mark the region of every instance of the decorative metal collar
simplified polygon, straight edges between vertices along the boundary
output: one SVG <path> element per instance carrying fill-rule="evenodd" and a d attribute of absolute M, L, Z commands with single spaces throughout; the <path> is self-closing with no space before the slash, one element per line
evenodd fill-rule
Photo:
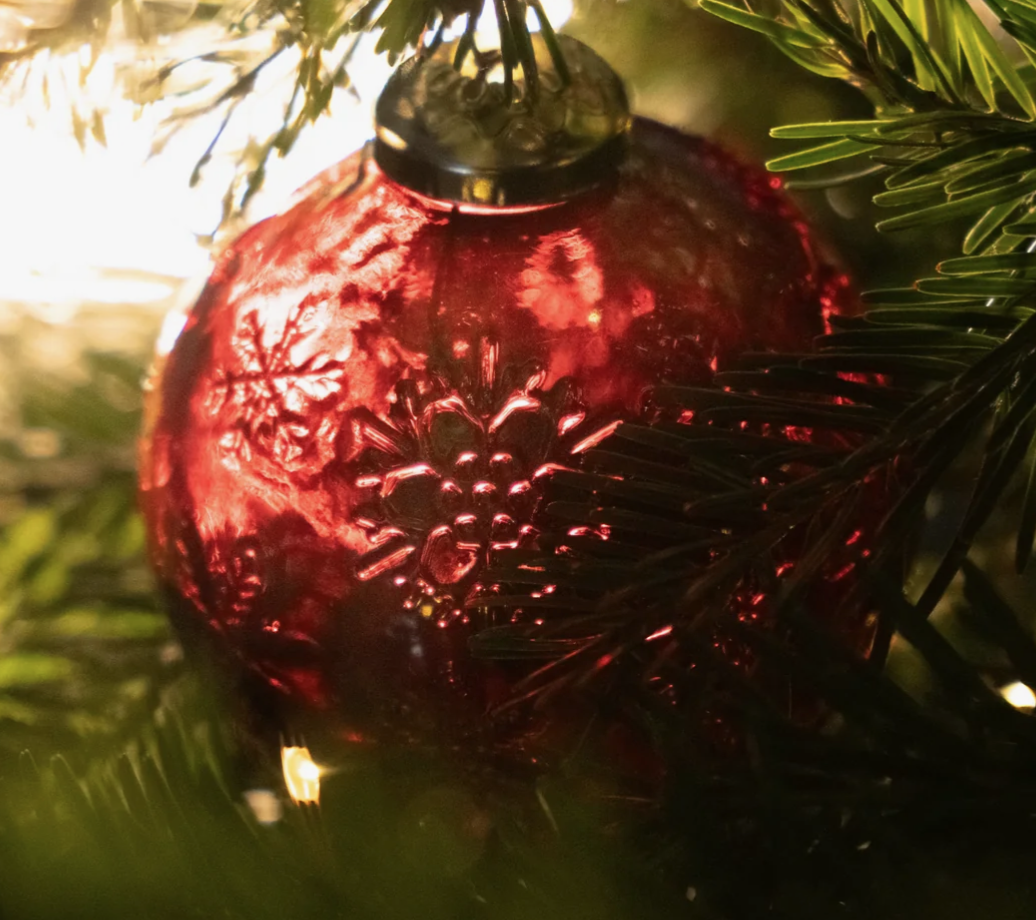
<path fill-rule="evenodd" d="M 515 78 L 512 87 L 492 80 L 494 68 L 487 66 L 486 56 L 469 55 L 459 69 L 455 68 L 456 41 L 404 62 L 388 82 L 376 105 L 375 160 L 386 175 L 405 187 L 433 199 L 484 206 L 507 207 L 544 205 L 568 199 L 610 179 L 622 161 L 631 116 L 623 82 L 593 50 L 566 35 L 557 37 L 568 73 L 560 74 L 544 40 L 537 34 L 532 37 L 537 67 L 532 86 L 527 76 Z"/>

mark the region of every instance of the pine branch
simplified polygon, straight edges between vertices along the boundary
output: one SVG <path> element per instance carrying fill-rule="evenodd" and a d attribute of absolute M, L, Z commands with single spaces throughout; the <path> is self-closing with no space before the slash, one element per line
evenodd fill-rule
<path fill-rule="evenodd" d="M 763 32 L 790 54 L 854 82 L 868 82 L 880 100 L 875 120 L 778 128 L 774 135 L 823 142 L 769 164 L 779 170 L 814 168 L 844 158 L 869 156 L 887 180 L 877 204 L 901 210 L 878 227 L 889 231 L 959 218 L 972 220 L 960 257 L 943 260 L 935 276 L 904 289 L 870 292 L 863 318 L 842 318 L 811 355 L 746 355 L 740 368 L 717 376 L 715 390 L 661 389 L 653 395 L 663 419 L 648 427 L 626 424 L 586 456 L 584 468 L 552 478 L 542 553 L 491 574 L 512 587 L 496 600 L 513 621 L 475 637 L 475 650 L 490 656 L 543 659 L 510 706 L 611 680 L 618 671 L 635 684 L 666 690 L 665 705 L 678 701 L 684 728 L 713 704 L 742 718 L 758 710 L 757 682 L 782 663 L 790 684 L 805 683 L 877 746 L 900 745 L 938 760 L 957 747 L 969 761 L 995 756 L 996 745 L 1009 745 L 1028 764 L 1033 737 L 1029 721 L 1003 705 L 929 622 L 989 519 L 1023 470 L 1033 482 L 1036 332 L 1032 316 L 1036 263 L 1027 240 L 1036 228 L 1027 217 L 1036 188 L 1030 96 L 1023 80 L 968 9 L 947 6 L 938 24 L 911 22 L 896 3 L 864 5 L 853 19 L 832 6 L 789 1 L 771 18 L 705 1 L 713 11 Z M 881 645 L 868 663 L 832 630 L 841 616 L 851 622 L 870 604 L 878 607 L 884 636 L 894 627 L 914 645 L 947 691 L 943 709 L 916 712 L 887 684 L 872 685 Z M 908 597 L 902 569 L 932 493 L 975 448 L 982 456 L 954 531 L 916 600 Z M 822 623 L 800 612 L 840 571 L 859 579 Z M 1036 489 L 1027 488 L 1016 539 L 1019 568 L 1030 558 L 1036 522 Z M 590 524 L 609 540 L 570 535 L 573 520 Z M 769 714 L 786 731 L 797 721 L 793 706 Z M 746 618 L 745 597 L 767 597 L 768 607 Z M 867 512 L 894 495 L 891 511 L 880 520 Z M 1006 635 L 1002 610 L 985 605 L 998 620 L 991 633 Z M 734 668 L 715 646 L 751 663 Z M 1010 32 L 1024 45 L 1032 36 L 1020 26 Z M 945 732 L 946 721 L 960 725 L 963 736 Z M 904 52 L 913 64 L 904 70 L 894 64 Z M 693 425 L 672 423 L 690 410 Z"/>
<path fill-rule="evenodd" d="M 581 614 L 499 628 L 475 639 L 486 654 L 535 654 L 555 658 L 528 681 L 531 693 L 554 692 L 643 649 L 648 658 L 693 662 L 698 642 L 711 641 L 736 618 L 737 596 L 753 584 L 764 586 L 781 559 L 795 562 L 793 575 L 767 589 L 780 599 L 774 617 L 831 575 L 832 566 L 855 566 L 887 581 L 919 523 L 926 498 L 984 428 L 985 457 L 954 541 L 918 602 L 917 615 L 924 622 L 967 557 L 967 551 L 1024 458 L 1031 438 L 1029 420 L 1036 407 L 1032 378 L 1036 367 L 1036 329 L 1031 318 L 1016 320 L 1007 332 L 995 331 L 1005 315 L 989 308 L 989 329 L 978 335 L 986 314 L 976 310 L 963 331 L 957 311 L 932 312 L 934 322 L 921 326 L 912 313 L 901 326 L 887 309 L 821 339 L 816 355 L 747 357 L 751 370 L 719 375 L 716 390 L 661 389 L 655 394 L 656 404 L 694 410 L 694 425 L 661 424 L 666 436 L 683 442 L 646 466 L 632 451 L 608 449 L 616 439 L 660 449 L 653 429 L 625 426 L 588 456 L 589 469 L 575 476 L 565 474 L 550 484 L 555 491 L 582 496 L 546 509 L 560 521 L 556 543 L 564 542 L 564 520 L 577 518 L 608 528 L 612 538 L 598 550 L 593 542 L 580 544 L 578 556 L 546 554 L 496 574 L 502 581 L 556 587 L 548 603 L 562 609 L 577 597 Z M 863 372 L 889 374 L 912 399 L 904 411 L 880 397 L 882 386 L 856 384 L 852 401 L 845 399 L 845 377 Z M 887 491 L 900 496 L 884 520 L 868 520 L 865 509 Z M 781 432 L 809 428 L 824 449 L 805 448 Z M 727 434 L 764 423 L 778 432 L 755 438 Z M 696 474 L 716 468 L 744 475 L 741 483 Z M 845 553 L 863 529 L 862 553 Z M 666 636 L 657 653 L 648 646 L 662 630 Z M 618 489 L 607 480 L 618 472 L 627 481 Z M 599 573 L 597 559 L 613 571 L 613 580 Z M 844 599 L 847 609 L 860 602 L 855 593 Z M 523 607 L 518 593 L 506 603 Z M 658 537 L 667 549 L 653 551 Z"/>

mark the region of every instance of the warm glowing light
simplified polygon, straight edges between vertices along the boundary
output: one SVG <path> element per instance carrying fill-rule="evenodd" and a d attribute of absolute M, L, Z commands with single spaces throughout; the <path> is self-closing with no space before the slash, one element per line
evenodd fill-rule
<path fill-rule="evenodd" d="M 1030 687 L 1021 682 L 1015 682 L 1005 686 L 1000 689 L 1000 694 L 1009 704 L 1017 709 L 1021 709 L 1030 710 L 1036 708 L 1036 695 Z"/>
<path fill-rule="evenodd" d="M 54 87 L 78 86 L 79 55 L 53 56 L 35 62 L 25 92 L 0 107 L 0 133 L 9 141 L 0 188 L 6 212 L 17 216 L 0 226 L 0 263 L 0 299 L 33 304 L 94 303 L 119 304 L 162 301 L 180 279 L 203 269 L 208 255 L 197 243 L 190 226 L 191 195 L 185 195 L 189 151 L 178 149 L 169 160 L 156 161 L 143 169 L 159 111 L 144 113 L 114 90 L 116 58 L 102 53 L 75 98 L 54 98 Z M 69 107 L 90 118 L 94 111 L 109 146 L 88 135 L 81 150 L 69 126 Z M 49 75 L 51 91 L 45 98 L 37 83 Z M 181 181 L 173 179 L 178 167 Z"/>
<path fill-rule="evenodd" d="M 258 823 L 264 825 L 270 825 L 278 823 L 282 816 L 282 808 L 280 798 L 270 789 L 251 789 L 244 793 L 245 801 Z"/>
<path fill-rule="evenodd" d="M 284 746 L 281 751 L 282 768 L 286 786 L 293 800 L 297 803 L 319 803 L 321 770 L 312 759 L 309 751 L 306 747 Z"/>
<path fill-rule="evenodd" d="M 499 33 L 494 4 L 485 4 L 477 24 L 475 36 L 477 46 L 482 48 L 499 46 Z M 573 11 L 573 0 L 542 0 L 542 7 L 547 18 L 553 28 L 558 29 L 571 18 Z M 466 23 L 464 17 L 458 17 L 455 22 L 443 32 L 447 40 L 459 38 L 463 33 Z M 526 17 L 530 31 L 540 31 L 540 22 L 533 9 L 529 8 Z"/>
<path fill-rule="evenodd" d="M 186 29 L 162 53 L 193 60 L 168 79 L 169 98 L 145 97 L 139 60 L 127 61 L 123 28 L 117 6 L 111 41 L 85 72 L 84 57 L 93 55 L 88 47 L 65 55 L 42 52 L 0 98 L 0 134 L 6 142 L 4 168 L 0 174 L 0 199 L 8 219 L 0 223 L 0 314 L 29 312 L 52 324 L 72 323 L 87 302 L 92 307 L 146 305 L 159 312 L 168 309 L 183 279 L 205 275 L 210 253 L 198 241 L 212 233 L 219 223 L 223 196 L 252 131 L 258 136 L 279 126 L 284 110 L 269 101 L 294 85 L 297 57 L 287 52 L 263 72 L 267 84 L 238 107 L 196 189 L 187 186 L 193 167 L 217 131 L 224 113 L 222 109 L 183 123 L 156 157 L 152 146 L 178 109 L 229 76 L 230 68 L 207 60 L 196 50 L 226 39 L 220 28 L 211 25 Z M 343 90 L 334 97 L 334 117 L 322 119 L 301 135 L 291 157 L 271 162 L 266 183 L 249 212 L 251 221 L 280 209 L 302 182 L 362 144 L 371 133 L 368 110 L 390 69 L 366 42 L 348 69 L 360 101 Z M 73 6 L 55 1 L 31 6 L 35 12 Z M 270 44 L 272 34 L 260 32 L 249 41 Z M 3 45 L 4 9 L 0 3 L 0 51 Z"/>

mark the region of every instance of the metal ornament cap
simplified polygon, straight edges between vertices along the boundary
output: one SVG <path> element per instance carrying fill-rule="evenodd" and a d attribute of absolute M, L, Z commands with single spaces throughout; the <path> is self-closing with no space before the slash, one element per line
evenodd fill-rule
<path fill-rule="evenodd" d="M 538 206 L 560 202 L 611 180 L 623 159 L 631 119 L 626 92 L 618 75 L 589 47 L 567 36 L 556 36 L 571 78 L 566 82 L 558 73 L 543 37 L 535 33 L 532 38 L 538 70 L 536 89 L 531 92 L 527 77 L 516 71 L 512 99 L 509 103 L 502 83 L 492 82 L 470 54 L 459 71 L 453 65 L 457 42 L 444 44 L 432 53 L 412 58 L 401 65 L 386 85 L 376 105 L 375 160 L 383 172 L 395 182 L 430 199 L 490 207 Z"/>

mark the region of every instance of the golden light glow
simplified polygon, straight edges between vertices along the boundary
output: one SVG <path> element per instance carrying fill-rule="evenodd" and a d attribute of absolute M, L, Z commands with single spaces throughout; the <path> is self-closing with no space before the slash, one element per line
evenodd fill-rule
<path fill-rule="evenodd" d="M 0 98 L 0 134 L 7 142 L 0 189 L 6 219 L 0 223 L 0 318 L 30 313 L 49 323 L 71 324 L 88 301 L 94 309 L 146 305 L 160 315 L 171 305 L 179 280 L 206 274 L 210 254 L 197 241 L 214 231 L 219 222 L 222 199 L 238 156 L 257 138 L 277 129 L 284 113 L 278 94 L 294 85 L 298 53 L 291 48 L 261 70 L 254 98 L 245 99 L 223 133 L 197 188 L 188 188 L 188 176 L 222 121 L 222 108 L 184 123 L 173 136 L 164 128 L 199 97 L 223 88 L 229 69 L 208 59 L 204 51 L 228 43 L 223 28 L 210 22 L 176 32 L 165 41 L 150 64 L 142 59 L 116 4 L 109 43 L 99 51 L 86 46 L 67 54 L 39 53 Z M 392 69 L 385 57 L 374 52 L 377 35 L 364 37 L 348 68 L 352 87 L 335 94 L 331 115 L 302 133 L 289 158 L 269 162 L 264 187 L 249 209 L 249 223 L 280 210 L 301 183 L 359 147 L 371 135 L 371 106 Z M 26 15 L 51 27 L 72 11 L 72 0 L 41 0 L 31 3 L 0 5 L 0 51 L 7 31 L 24 32 Z M 274 32 L 262 30 L 239 40 L 234 47 L 241 55 L 266 53 Z M 478 26 L 478 46 L 491 46 L 497 34 L 493 4 L 486 4 Z M 572 16 L 573 0 L 544 0 L 544 10 L 555 28 Z M 169 59 L 187 61 L 165 80 L 166 99 L 148 76 Z M 183 6 L 182 16 L 189 15 L 195 0 L 167 0 L 165 6 Z M 530 8 L 529 27 L 539 29 L 538 19 Z M 460 34 L 465 18 L 459 17 L 453 28 Z"/>
<path fill-rule="evenodd" d="M 0 226 L 0 300 L 45 310 L 52 320 L 55 307 L 89 302 L 114 305 L 163 301 L 179 279 L 204 268 L 208 257 L 190 231 L 190 197 L 183 194 L 189 169 L 183 156 L 143 169 L 159 111 L 142 112 L 133 103 L 119 97 L 115 85 L 116 59 L 105 52 L 80 83 L 80 55 L 49 56 L 45 53 L 33 63 L 24 91 L 0 104 L 0 132 L 9 142 L 4 170 L 0 175 L 0 197 L 10 218 Z M 81 149 L 70 124 L 69 109 L 95 132 L 88 130 Z M 176 169 L 187 170 L 181 182 L 174 181 Z"/>
<path fill-rule="evenodd" d="M 1036 695 L 1030 687 L 1021 682 L 1015 682 L 1004 686 L 1000 690 L 1000 694 L 1011 706 L 1021 710 L 1031 710 L 1036 708 Z"/>
<path fill-rule="evenodd" d="M 275 824 L 281 820 L 282 814 L 281 801 L 273 791 L 268 789 L 252 789 L 244 792 L 244 799 L 259 824 L 266 825 Z"/>
<path fill-rule="evenodd" d="M 227 40 L 219 26 L 196 26 L 172 37 L 151 66 L 142 60 L 136 42 L 124 37 L 117 5 L 111 40 L 92 63 L 89 47 L 61 56 L 42 51 L 0 96 L 0 134 L 6 142 L 0 192 L 6 219 L 0 223 L 0 316 L 28 313 L 49 322 L 72 323 L 87 302 L 93 311 L 139 305 L 161 315 L 169 306 L 182 279 L 206 275 L 210 252 L 198 243 L 219 225 L 223 198 L 237 159 L 255 138 L 277 129 L 284 113 L 279 97 L 293 86 L 298 54 L 289 51 L 264 70 L 254 98 L 245 99 L 224 132 L 197 188 L 187 185 L 193 167 L 219 128 L 223 109 L 185 122 L 159 149 L 155 147 L 180 109 L 228 80 L 229 68 L 206 60 L 199 50 Z M 356 53 L 349 71 L 360 100 L 343 90 L 334 96 L 331 115 L 302 133 L 290 157 L 270 161 L 265 185 L 246 218 L 253 221 L 281 209 L 300 184 L 359 147 L 372 133 L 369 109 L 390 68 L 373 53 L 374 36 Z M 146 78 L 167 58 L 197 59 L 174 72 L 167 82 L 168 98 L 159 99 Z M 258 33 L 248 41 L 270 44 L 272 33 Z"/>
<path fill-rule="evenodd" d="M 499 34 L 494 5 L 489 3 L 483 5 L 483 10 L 476 27 L 475 37 L 477 46 L 483 48 L 499 46 Z M 544 12 L 552 27 L 558 29 L 571 18 L 573 11 L 573 0 L 541 0 Z M 463 32 L 466 24 L 464 17 L 458 17 L 452 25 L 444 31 L 444 37 L 448 40 L 459 38 Z M 533 10 L 528 8 L 526 18 L 530 31 L 539 31 L 540 27 L 539 19 Z"/>
<path fill-rule="evenodd" d="M 307 747 L 286 746 L 281 749 L 282 770 L 288 791 L 295 803 L 306 803 L 319 804 L 321 769 L 315 764 Z"/>

